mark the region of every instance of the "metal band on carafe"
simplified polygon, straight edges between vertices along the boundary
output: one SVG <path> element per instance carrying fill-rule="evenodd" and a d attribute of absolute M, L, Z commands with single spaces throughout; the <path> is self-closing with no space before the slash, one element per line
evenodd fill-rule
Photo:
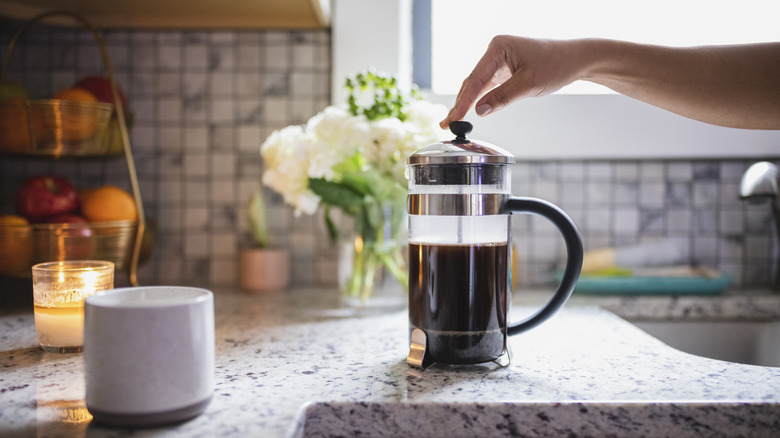
<path fill-rule="evenodd" d="M 499 193 L 483 194 L 449 194 L 427 193 L 425 194 L 409 194 L 408 199 L 408 213 L 412 215 L 462 216 L 489 215 L 507 214 L 504 207 L 508 194 Z"/>

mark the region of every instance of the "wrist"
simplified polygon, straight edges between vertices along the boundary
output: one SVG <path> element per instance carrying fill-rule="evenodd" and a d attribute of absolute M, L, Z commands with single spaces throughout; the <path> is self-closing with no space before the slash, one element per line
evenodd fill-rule
<path fill-rule="evenodd" d="M 584 39 L 572 40 L 572 50 L 575 68 L 576 79 L 603 84 L 603 82 L 615 74 L 616 65 L 614 63 L 617 46 L 620 42 L 604 39 L 592 39 Z"/>

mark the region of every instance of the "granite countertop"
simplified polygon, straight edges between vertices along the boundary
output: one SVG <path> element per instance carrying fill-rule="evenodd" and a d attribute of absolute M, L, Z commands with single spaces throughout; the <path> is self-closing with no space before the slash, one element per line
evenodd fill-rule
<path fill-rule="evenodd" d="M 84 405 L 83 358 L 81 354 L 63 355 L 44 353 L 37 345 L 31 310 L 4 311 L 0 317 L 0 436 L 66 436 L 262 436 L 266 437 L 362 435 L 369 436 L 728 436 L 739 435 L 770 436 L 780 429 L 780 368 L 751 366 L 707 359 L 679 352 L 656 340 L 599 305 L 634 319 L 659 319 L 665 316 L 725 319 L 780 319 L 780 296 L 762 291 L 709 298 L 667 298 L 574 297 L 559 314 L 538 328 L 511 338 L 512 361 L 507 368 L 492 364 L 462 367 L 433 366 L 421 372 L 407 366 L 407 315 L 404 306 L 378 311 L 357 311 L 340 306 L 335 291 L 299 290 L 261 296 L 216 290 L 217 383 L 215 396 L 204 414 L 190 421 L 169 427 L 131 431 L 112 429 L 89 423 Z M 513 319 L 531 313 L 546 294 L 531 292 L 514 295 Z"/>
<path fill-rule="evenodd" d="M 673 320 L 696 321 L 759 321 L 780 320 L 780 292 L 763 289 L 729 289 L 719 295 L 636 295 L 632 296 L 620 295 L 589 295 L 575 293 L 567 303 L 567 306 L 599 306 L 629 321 L 662 321 Z M 539 290 L 515 292 L 513 303 L 523 305 L 538 305 L 546 301 L 552 293 Z"/>

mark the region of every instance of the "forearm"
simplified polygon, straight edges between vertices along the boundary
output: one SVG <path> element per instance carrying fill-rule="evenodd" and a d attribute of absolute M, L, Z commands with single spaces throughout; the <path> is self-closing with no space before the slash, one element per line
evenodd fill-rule
<path fill-rule="evenodd" d="M 661 47 L 606 40 L 578 40 L 567 42 L 577 49 L 580 68 L 578 78 L 606 86 L 620 93 L 693 119 L 722 126 L 757 129 L 780 129 L 780 43 L 771 43 L 736 46 L 713 46 L 686 48 Z"/>

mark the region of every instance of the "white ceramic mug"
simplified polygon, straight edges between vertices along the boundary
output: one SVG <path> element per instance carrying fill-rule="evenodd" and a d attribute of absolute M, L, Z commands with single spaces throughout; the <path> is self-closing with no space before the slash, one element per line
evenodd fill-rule
<path fill-rule="evenodd" d="M 119 426 L 152 426 L 183 421 L 197 416 L 207 408 L 214 391 L 215 346 L 213 293 L 205 289 L 171 286 L 117 288 L 85 299 L 84 347 L 86 400 L 87 408 L 98 423 Z"/>

